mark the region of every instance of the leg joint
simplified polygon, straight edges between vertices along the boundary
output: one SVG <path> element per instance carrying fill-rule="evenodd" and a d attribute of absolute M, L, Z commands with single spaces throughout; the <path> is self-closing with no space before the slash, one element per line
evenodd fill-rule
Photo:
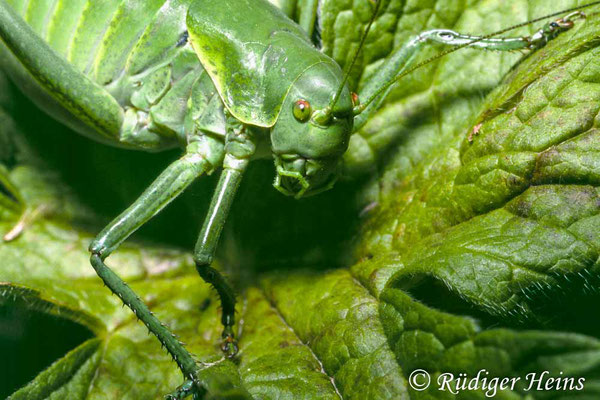
<path fill-rule="evenodd" d="M 88 249 L 92 256 L 97 256 L 102 260 L 104 260 L 109 254 L 107 250 L 109 249 L 100 241 L 96 239 L 96 240 L 92 241 Z"/>
<path fill-rule="evenodd" d="M 194 261 L 198 269 L 202 268 L 203 269 L 206 267 L 210 266 L 212 263 L 213 259 L 212 255 L 208 254 L 195 254 L 194 257 Z"/>

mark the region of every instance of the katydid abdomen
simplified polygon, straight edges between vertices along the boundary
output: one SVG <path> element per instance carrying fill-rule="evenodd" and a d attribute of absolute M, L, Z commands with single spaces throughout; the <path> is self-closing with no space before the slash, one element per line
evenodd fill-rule
<path fill-rule="evenodd" d="M 125 119 L 122 130 L 111 137 L 98 135 L 79 119 L 56 104 L 52 97 L 48 96 L 15 59 L 6 57 L 4 67 L 27 95 L 52 116 L 83 134 L 97 140 L 114 145 L 155 151 L 186 144 L 186 116 L 202 119 L 204 113 L 209 113 L 212 123 L 208 128 L 224 136 L 223 108 L 213 85 L 188 41 L 186 22 L 187 9 L 191 0 L 171 1 L 98 1 L 84 0 L 63 1 L 55 0 L 8 0 L 11 5 L 49 46 L 79 71 L 106 90 L 123 109 Z"/>

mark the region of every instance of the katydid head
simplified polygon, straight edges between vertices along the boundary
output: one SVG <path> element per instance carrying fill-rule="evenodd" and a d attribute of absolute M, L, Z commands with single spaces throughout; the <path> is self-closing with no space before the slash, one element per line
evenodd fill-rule
<path fill-rule="evenodd" d="M 274 185 L 280 192 L 297 198 L 318 193 L 330 189 L 337 179 L 340 161 L 348 146 L 354 123 L 354 118 L 357 113 L 356 107 L 357 98 L 349 90 L 347 84 L 351 69 L 355 64 L 371 27 L 378 13 L 382 1 L 370 0 L 375 4 L 372 16 L 362 36 L 356 53 L 344 72 L 328 63 L 324 62 L 313 65 L 304 71 L 292 85 L 287 95 L 278 119 L 271 132 L 271 138 L 277 173 Z"/>
<path fill-rule="evenodd" d="M 327 63 L 319 63 L 308 68 L 293 83 L 285 99 L 276 123 L 271 130 L 271 142 L 277 173 L 274 185 L 280 192 L 298 198 L 318 193 L 331 188 L 337 179 L 339 162 L 348 145 L 353 126 L 352 99 L 349 90 L 345 86 L 333 110 L 327 109 L 331 103 L 332 95 L 342 82 L 342 75 L 340 70 Z"/>

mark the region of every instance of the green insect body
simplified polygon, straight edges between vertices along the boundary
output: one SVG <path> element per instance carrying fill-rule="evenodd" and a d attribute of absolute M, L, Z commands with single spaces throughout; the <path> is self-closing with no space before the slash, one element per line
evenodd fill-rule
<path fill-rule="evenodd" d="M 280 177 L 277 187 L 286 192 L 296 189 L 298 179 L 304 195 L 310 183 L 297 172 L 303 169 L 304 157 L 318 160 L 307 166 L 310 173 L 325 169 L 330 172 L 316 177 L 316 187 L 329 178 L 332 184 L 337 160 L 344 151 L 351 131 L 351 102 L 348 91 L 335 110 L 344 108 L 347 117 L 336 135 L 331 124 L 328 135 L 322 135 L 322 126 L 300 136 L 299 127 L 284 129 L 285 124 L 298 124 L 295 118 L 274 126 L 285 99 L 313 96 L 312 106 L 329 103 L 331 90 L 340 84 L 341 70 L 333 60 L 314 48 L 304 31 L 268 3 L 256 8 L 254 2 L 179 1 L 175 2 L 156 1 L 152 2 L 128 1 L 92 2 L 88 1 L 60 2 L 12 0 L 10 4 L 46 42 L 74 68 L 106 92 L 97 104 L 104 103 L 108 121 L 90 120 L 77 111 L 68 113 L 30 80 L 31 76 L 12 59 L 8 70 L 40 107 L 79 132 L 102 142 L 123 147 L 156 151 L 186 145 L 201 135 L 224 139 L 226 132 L 226 111 L 239 121 L 254 128 L 258 142 L 267 142 L 270 129 Z M 238 42 L 222 32 L 209 36 L 207 26 L 234 24 L 235 15 L 245 16 L 244 12 L 254 15 L 257 22 L 246 32 L 237 28 Z M 212 166 L 221 164 L 217 143 L 210 143 Z M 298 62 L 288 62 L 289 50 L 309 56 Z M 324 84 L 322 93 L 310 93 L 315 79 Z M 256 39 L 240 53 L 240 42 L 249 37 Z M 225 17 L 223 21 L 214 21 L 215 12 Z"/>
<path fill-rule="evenodd" d="M 276 170 L 275 187 L 285 194 L 300 197 L 324 191 L 333 185 L 351 136 L 382 103 L 392 84 L 411 70 L 410 65 L 418 51 L 427 42 L 501 50 L 534 49 L 571 27 L 577 12 L 546 25 L 532 37 L 508 39 L 462 35 L 445 29 L 424 32 L 394 53 L 363 88 L 364 103 L 357 104 L 346 83 L 347 77 L 335 61 L 316 48 L 307 35 L 315 25 L 317 1 L 310 1 L 300 10 L 300 27 L 267 0 L 0 0 L 0 36 L 10 51 L 2 51 L 2 65 L 16 83 L 45 111 L 80 133 L 106 144 L 154 152 L 178 146 L 184 148 L 184 156 L 172 163 L 138 199 L 99 234 L 90 246 L 92 265 L 105 284 L 129 306 L 172 355 L 188 381 L 171 397 L 181 398 L 197 389 L 195 360 L 136 295 L 103 261 L 131 234 L 163 208 L 199 176 L 223 168 L 193 255 L 199 275 L 216 288 L 222 302 L 223 352 L 234 357 L 238 349 L 233 335 L 235 296 L 225 279 L 210 266 L 223 225 L 246 167 L 252 158 L 274 156 Z M 375 3 L 374 18 L 381 4 Z"/>

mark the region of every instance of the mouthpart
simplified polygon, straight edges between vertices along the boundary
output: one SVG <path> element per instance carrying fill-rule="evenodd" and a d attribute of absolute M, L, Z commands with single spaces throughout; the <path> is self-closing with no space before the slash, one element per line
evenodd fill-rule
<path fill-rule="evenodd" d="M 335 183 L 337 179 L 337 174 L 333 173 L 329 168 L 325 168 L 327 163 L 320 160 L 308 159 L 296 154 L 285 154 L 281 155 L 275 155 L 276 175 L 274 185 L 276 189 L 285 195 L 293 197 L 297 199 L 314 195 L 330 189 Z"/>

